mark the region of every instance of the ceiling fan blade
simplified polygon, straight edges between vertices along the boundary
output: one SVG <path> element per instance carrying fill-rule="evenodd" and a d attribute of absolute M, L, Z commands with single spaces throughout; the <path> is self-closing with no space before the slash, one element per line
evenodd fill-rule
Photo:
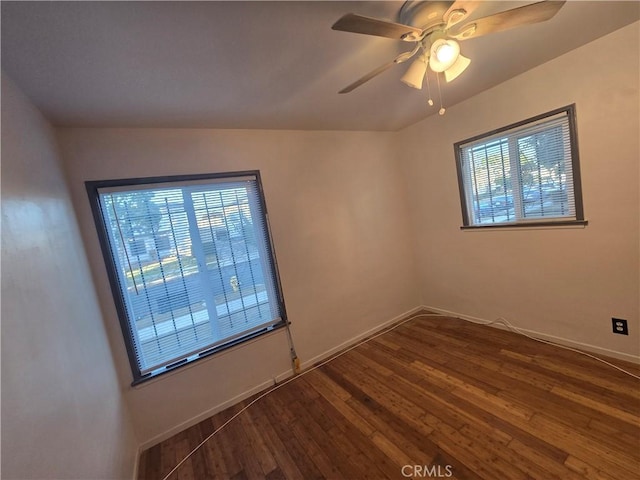
<path fill-rule="evenodd" d="M 470 22 L 459 28 L 455 28 L 448 34 L 459 40 L 463 40 L 510 29 L 519 26 L 543 22 L 552 18 L 561 8 L 564 4 L 565 0 L 561 1 L 543 1 L 509 10 Z"/>
<path fill-rule="evenodd" d="M 349 85 L 338 92 L 340 94 L 348 93 L 352 91 L 356 88 L 367 82 L 378 75 L 395 65 L 393 61 L 379 67 L 365 75 L 358 80 Z"/>
<path fill-rule="evenodd" d="M 380 74 L 397 64 L 404 63 L 415 55 L 420 50 L 420 46 L 418 43 L 412 51 L 404 52 L 397 56 L 394 60 L 375 69 L 351 84 L 339 91 L 339 94 L 348 93 Z"/>
<path fill-rule="evenodd" d="M 448 28 L 458 23 L 466 18 L 479 6 L 480 2 L 477 0 L 456 0 L 453 4 L 445 13 L 443 17 L 444 21 L 447 22 Z M 454 11 L 465 11 L 464 15 L 456 14 L 450 18 L 450 17 Z"/>
<path fill-rule="evenodd" d="M 364 34 L 408 41 L 416 41 L 420 39 L 422 35 L 422 30 L 411 26 L 385 21 L 349 13 L 340 18 L 332 27 L 333 30 Z"/>

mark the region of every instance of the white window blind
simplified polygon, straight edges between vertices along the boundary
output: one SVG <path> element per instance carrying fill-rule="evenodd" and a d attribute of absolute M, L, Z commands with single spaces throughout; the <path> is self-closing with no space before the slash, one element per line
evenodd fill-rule
<path fill-rule="evenodd" d="M 217 348 L 268 330 L 283 322 L 284 313 L 258 180 L 255 175 L 242 175 L 237 177 L 158 182 L 133 185 L 115 185 L 97 186 L 96 195 L 109 256 L 108 260 L 117 288 L 116 295 L 123 317 L 130 355 L 135 362 L 134 377 L 150 376 L 199 358 Z"/>
<path fill-rule="evenodd" d="M 582 209 L 575 175 L 579 172 L 577 164 L 577 149 L 573 142 L 573 108 L 565 108 L 473 139 L 456 144 L 456 151 L 465 225 L 470 226 L 500 225 L 582 220 Z"/>

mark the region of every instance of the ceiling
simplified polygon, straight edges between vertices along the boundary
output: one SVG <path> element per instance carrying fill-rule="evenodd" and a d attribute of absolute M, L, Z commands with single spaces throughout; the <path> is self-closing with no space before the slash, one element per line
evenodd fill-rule
<path fill-rule="evenodd" d="M 2 2 L 1 67 L 55 125 L 103 127 L 200 127 L 212 128 L 395 131 L 437 112 L 439 105 L 428 107 L 425 92 L 411 89 L 399 81 L 408 64 L 399 65 L 348 94 L 338 95 L 339 90 L 408 48 L 404 42 L 331 30 L 331 24 L 348 11 L 395 22 L 402 2 L 288 1 L 164 2 Z M 633 1 L 569 1 L 552 20 L 462 42 L 462 53 L 473 60 L 469 68 L 455 81 L 442 87 L 444 105 L 448 107 L 640 18 L 640 3 Z M 532 2 L 484 1 L 473 14 L 474 19 Z"/>

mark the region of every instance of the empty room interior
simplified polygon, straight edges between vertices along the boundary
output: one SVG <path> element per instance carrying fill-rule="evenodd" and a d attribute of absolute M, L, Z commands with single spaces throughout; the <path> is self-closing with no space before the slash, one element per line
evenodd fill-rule
<path fill-rule="evenodd" d="M 636 1 L 427 1 L 1 2 L 2 288 L 1 333 L 1 476 L 7 479 L 400 479 L 407 478 L 632 480 L 640 476 L 640 3 Z"/>

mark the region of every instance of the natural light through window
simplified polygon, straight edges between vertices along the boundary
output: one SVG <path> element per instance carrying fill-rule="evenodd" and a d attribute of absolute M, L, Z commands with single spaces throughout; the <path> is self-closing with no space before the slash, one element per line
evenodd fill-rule
<path fill-rule="evenodd" d="M 583 220 L 581 197 L 579 189 L 579 173 L 572 108 L 568 107 L 456 144 L 456 149 L 464 227 L 528 224 L 575 221 Z"/>
<path fill-rule="evenodd" d="M 125 333 L 135 365 L 134 373 L 141 378 L 196 359 L 221 346 L 269 330 L 283 321 L 283 310 L 257 175 L 248 175 L 232 178 L 204 178 L 129 185 L 94 185 L 96 197 L 108 252 L 107 263 L 111 272 L 118 306 L 125 321 Z"/>

